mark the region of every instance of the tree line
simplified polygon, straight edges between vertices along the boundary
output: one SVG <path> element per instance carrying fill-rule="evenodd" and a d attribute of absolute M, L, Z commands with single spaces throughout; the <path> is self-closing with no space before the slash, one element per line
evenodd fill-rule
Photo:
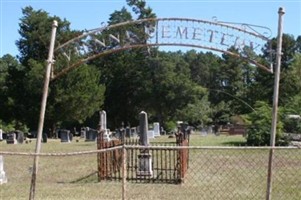
<path fill-rule="evenodd" d="M 98 112 L 105 109 L 108 117 L 108 127 L 112 129 L 119 128 L 123 124 L 133 126 L 138 125 L 138 113 L 143 110 L 148 113 L 150 121 L 158 121 L 167 130 L 174 128 L 176 121 L 184 121 L 193 126 L 219 125 L 238 122 L 250 125 L 248 139 L 249 144 L 261 145 L 268 144 L 271 124 L 271 110 L 274 79 L 273 75 L 262 70 L 243 60 L 225 54 L 217 55 L 210 52 L 197 51 L 193 49 L 185 52 L 181 51 L 172 52 L 163 51 L 156 47 L 148 48 L 131 49 L 105 56 L 82 65 L 64 76 L 51 82 L 50 86 L 44 127 L 53 131 L 59 127 L 67 128 L 85 126 L 96 127 L 99 119 Z M 47 58 L 50 39 L 51 25 L 53 20 L 57 20 L 59 25 L 57 32 L 56 45 L 61 44 L 83 32 L 79 30 L 71 30 L 69 21 L 55 16 L 50 16 L 45 10 L 35 10 L 29 6 L 22 9 L 23 15 L 20 20 L 19 27 L 20 38 L 15 42 L 19 50 L 19 55 L 15 57 L 8 54 L 0 57 L 0 126 L 7 131 L 17 129 L 25 131 L 36 130 L 39 116 L 44 76 L 45 64 Z M 301 132 L 301 124 L 287 119 L 288 114 L 301 114 L 301 36 L 296 38 L 289 34 L 284 34 L 283 38 L 279 103 L 280 109 L 280 115 L 277 132 L 277 142 L 282 141 L 282 132 Z M 112 13 L 109 18 L 108 25 L 131 20 L 156 17 L 155 13 L 142 1 L 126 0 L 127 4 L 132 10 L 130 11 L 124 7 Z M 267 43 L 259 57 L 261 63 L 267 63 L 270 58 L 269 47 Z M 63 59 L 56 59 L 55 65 L 59 67 L 66 67 Z M 272 49 L 276 51 L 276 37 L 271 40 Z M 232 47 L 229 51 L 238 51 Z"/>

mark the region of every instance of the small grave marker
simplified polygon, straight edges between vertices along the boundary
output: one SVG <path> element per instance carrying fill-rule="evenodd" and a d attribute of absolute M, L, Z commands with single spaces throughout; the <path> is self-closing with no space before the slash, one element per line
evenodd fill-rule
<path fill-rule="evenodd" d="M 4 169 L 4 162 L 3 157 L 4 156 L 0 155 L 0 185 L 6 183 L 7 183 L 7 179 Z"/>
<path fill-rule="evenodd" d="M 63 130 L 60 130 L 60 134 L 61 142 L 63 142 L 66 143 L 64 142 L 70 143 L 70 131 L 65 129 L 61 129 Z"/>
<path fill-rule="evenodd" d="M 7 140 L 6 138 L 7 144 L 17 144 L 16 135 L 15 133 L 10 133 L 8 134 L 7 135 Z"/>

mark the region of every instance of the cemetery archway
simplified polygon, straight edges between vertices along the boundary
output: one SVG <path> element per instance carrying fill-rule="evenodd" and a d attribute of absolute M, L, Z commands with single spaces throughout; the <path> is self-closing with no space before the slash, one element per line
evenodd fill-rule
<path fill-rule="evenodd" d="M 153 18 L 151 19 L 145 19 L 134 21 L 128 21 L 87 31 L 80 35 L 59 46 L 55 50 L 55 56 L 58 60 L 64 58 L 68 67 L 64 68 L 59 71 L 54 66 L 53 71 L 52 79 L 56 79 L 71 70 L 78 67 L 84 63 L 102 56 L 129 49 L 136 48 L 158 46 L 180 46 L 205 49 L 227 54 L 244 59 L 268 72 L 272 72 L 271 66 L 266 66 L 256 61 L 256 55 L 260 54 L 261 50 L 269 41 L 271 34 L 271 30 L 265 27 L 243 24 L 237 24 L 214 21 L 209 21 L 193 19 L 179 18 Z M 230 46 L 238 50 L 237 53 L 229 51 Z"/>

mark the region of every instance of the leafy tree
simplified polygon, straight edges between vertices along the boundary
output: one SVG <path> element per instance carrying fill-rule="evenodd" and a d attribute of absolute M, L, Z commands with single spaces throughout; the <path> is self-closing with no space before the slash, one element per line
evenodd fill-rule
<path fill-rule="evenodd" d="M 291 64 L 289 65 L 287 70 L 281 74 L 282 76 L 282 80 L 280 88 L 282 93 L 280 93 L 281 97 L 281 103 L 287 106 L 290 102 L 292 97 L 296 95 L 300 95 L 301 87 L 301 79 L 300 81 L 301 73 L 301 53 L 296 53 L 292 60 Z"/>
<path fill-rule="evenodd" d="M 22 101 L 26 101 L 26 96 L 23 91 L 24 91 L 24 87 L 22 82 L 24 75 L 24 68 L 13 56 L 9 55 L 4 55 L 0 60 L 0 71 L 1 69 L 0 78 L 0 103 L 1 107 L 0 112 L 0 117 L 4 122 L 8 123 L 13 120 L 21 121 L 24 119 L 22 110 L 23 111 L 26 109 Z"/>
<path fill-rule="evenodd" d="M 284 128 L 285 132 L 290 133 L 301 133 L 301 120 L 299 119 L 291 119 L 290 120 L 289 115 L 297 115 L 301 116 L 301 95 L 300 93 L 292 97 L 291 98 L 291 99 L 287 106 L 285 107 L 282 115 L 282 119 L 284 124 Z"/>
<path fill-rule="evenodd" d="M 142 0 L 126 0 L 128 5 L 131 6 L 134 13 L 138 15 L 138 19 L 153 18 L 157 17 L 156 16 L 155 12 L 154 14 L 151 8 L 146 6 L 146 1 Z"/>
<path fill-rule="evenodd" d="M 133 20 L 132 17 L 131 13 L 127 11 L 125 7 L 124 7 L 119 11 L 117 11 L 117 10 L 111 14 L 110 15 L 108 23 L 108 25 L 111 25 L 127 21 L 129 21 Z"/>
<path fill-rule="evenodd" d="M 281 65 L 281 71 L 279 92 L 280 96 L 279 97 L 279 105 L 281 106 L 286 105 L 289 100 L 289 97 L 294 95 L 295 91 L 294 88 L 290 88 L 291 84 L 287 84 L 291 78 L 289 74 L 287 74 L 296 52 L 300 51 L 300 40 L 295 40 L 293 36 L 288 34 L 283 34 L 282 52 Z M 250 95 L 252 94 L 254 102 L 259 100 L 264 101 L 268 100 L 270 105 L 272 102 L 274 83 L 274 74 L 272 74 L 257 68 L 255 74 L 254 78 L 254 82 L 250 90 Z M 266 44 L 263 50 L 263 54 L 262 56 L 265 61 L 265 66 L 272 62 L 275 72 L 276 60 L 277 38 L 273 38 L 270 42 Z M 269 55 L 272 49 L 272 56 Z"/>
<path fill-rule="evenodd" d="M 209 88 L 213 88 L 214 84 L 217 79 L 217 74 L 219 70 L 219 68 L 221 64 L 221 58 L 211 52 L 204 53 L 202 52 L 197 53 L 195 50 L 190 50 L 184 54 L 184 58 L 185 60 L 189 65 L 191 76 L 192 81 L 202 86 L 211 89 Z"/>
<path fill-rule="evenodd" d="M 8 118 L 10 118 L 10 112 L 8 112 L 9 108 L 8 110 L 9 103 L 7 102 L 9 101 L 8 92 L 9 88 L 7 84 L 7 78 L 9 74 L 8 70 L 9 68 L 9 67 L 17 65 L 17 61 L 10 55 L 7 54 L 0 58 L 0 108 L 1 106 L 0 113 L 0 119 L 4 120 Z"/>
<path fill-rule="evenodd" d="M 296 119 L 289 119 L 288 116 L 293 114 L 296 115 L 301 115 L 301 83 L 300 79 L 301 75 L 301 54 L 297 52 L 287 72 L 287 76 L 290 77 L 286 79 L 284 83 L 287 87 L 290 90 L 294 90 L 294 93 L 293 91 L 289 92 L 290 96 L 287 96 L 287 102 L 284 108 L 283 116 L 284 128 L 286 132 L 293 133 L 301 133 L 301 124 L 300 120 Z"/>
<path fill-rule="evenodd" d="M 108 126 L 113 127 L 118 127 L 123 122 L 126 124 L 137 125 L 138 113 L 145 109 L 142 105 L 143 99 L 146 99 L 147 83 L 146 75 L 147 58 L 150 54 L 151 49 L 145 48 L 140 48 L 138 49 L 131 49 L 121 52 L 109 55 L 97 60 L 92 61 L 91 63 L 96 66 L 102 71 L 101 82 L 106 85 L 104 108 L 110 117 L 108 120 Z M 111 29 L 105 32 L 100 37 L 104 38 L 111 34 L 118 35 L 121 42 L 126 41 L 127 35 L 125 34 L 131 34 L 135 36 L 139 43 L 143 43 L 148 37 L 144 29 L 145 24 L 136 25 L 130 25 Z M 123 7 L 120 11 L 115 11 L 110 15 L 108 23 L 110 25 L 133 20 L 132 14 Z M 148 14 L 155 16 L 151 11 L 146 13 L 144 11 L 145 4 L 137 7 L 135 1 L 128 5 L 137 8 L 135 11 L 145 13 L 138 16 L 138 19 L 146 18 Z M 120 46 L 123 46 L 127 44 L 121 43 Z"/>
<path fill-rule="evenodd" d="M 180 120 L 187 121 L 193 124 L 209 121 L 208 116 L 209 103 L 207 99 L 207 93 L 204 88 L 192 82 L 190 78 L 190 70 L 188 65 L 183 58 L 183 54 L 180 52 L 170 53 L 159 52 L 156 58 L 151 58 L 149 62 L 149 77 L 146 79 L 151 80 L 149 87 L 149 97 L 147 98 L 149 103 L 144 103 L 152 108 L 152 112 L 155 117 L 161 124 L 173 120 L 175 121 Z"/>
<path fill-rule="evenodd" d="M 56 44 L 59 44 L 64 42 L 80 33 L 77 31 L 72 31 L 70 28 L 70 23 L 66 19 L 62 20 L 58 16 L 50 17 L 48 13 L 42 10 L 35 10 L 30 6 L 26 6 L 22 11 L 23 16 L 20 20 L 19 27 L 20 27 L 19 32 L 21 38 L 15 42 L 20 52 L 19 61 L 26 67 L 30 67 L 28 64 L 29 59 L 32 59 L 45 62 L 47 58 L 50 39 L 51 36 L 52 24 L 55 19 L 58 22 Z"/>
<path fill-rule="evenodd" d="M 48 51 L 53 20 L 58 20 L 58 27 L 56 41 L 56 45 L 63 43 L 82 32 L 70 30 L 70 23 L 57 17 L 50 17 L 47 12 L 40 10 L 36 11 L 31 7 L 27 7 L 23 9 L 23 16 L 21 19 L 19 32 L 21 37 L 16 43 L 20 51 L 20 61 L 25 67 L 23 78 L 21 78 L 19 86 L 23 86 L 22 94 L 27 96 L 21 100 L 25 101 L 21 104 L 26 107 L 22 114 L 27 117 L 25 119 L 30 128 L 36 128 L 38 120 L 41 96 L 43 85 L 45 60 L 47 59 Z M 45 121 L 48 128 L 55 128 L 55 125 L 63 122 L 81 123 L 95 112 L 100 110 L 103 100 L 104 86 L 99 84 L 99 79 L 100 73 L 92 66 L 84 65 L 77 70 L 71 72 L 65 76 L 50 84 L 50 90 Z M 56 61 L 54 66 L 56 69 L 65 68 L 66 62 L 60 57 L 56 57 Z"/>

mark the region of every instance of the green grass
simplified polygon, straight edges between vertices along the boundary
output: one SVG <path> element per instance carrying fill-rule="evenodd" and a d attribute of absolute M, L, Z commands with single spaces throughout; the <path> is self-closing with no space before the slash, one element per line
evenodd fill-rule
<path fill-rule="evenodd" d="M 189 168 L 184 183 L 179 185 L 158 183 L 152 184 L 141 184 L 126 182 L 126 193 L 127 199 L 195 199 L 238 199 L 265 199 L 268 154 L 268 150 L 261 150 L 255 149 L 249 150 L 237 149 L 229 150 L 211 149 L 191 150 L 189 156 Z M 39 160 L 39 168 L 36 189 L 36 199 L 56 200 L 109 199 L 122 199 L 122 183 L 117 181 L 97 181 L 97 155 L 93 153 L 84 155 L 47 157 L 41 156 Z M 273 175 L 273 199 L 301 199 L 301 150 L 276 150 Z M 28 199 L 31 176 L 31 169 L 33 162 L 33 156 L 4 155 L 4 169 L 8 178 L 8 183 L 0 186 L 0 199 L 17 200 Z M 48 140 L 48 143 L 42 145 L 41 151 L 45 153 L 74 152 L 96 150 L 98 146 L 93 142 L 85 142 L 81 138 L 78 142 L 62 143 L 58 140 Z M 223 135 L 217 136 L 212 135 L 204 136 L 193 134 L 190 138 L 190 146 L 207 146 L 244 145 L 246 139 L 241 136 L 227 136 Z M 35 152 L 35 141 L 27 144 L 17 145 L 8 145 L 3 140 L 0 144 L 0 151 L 19 152 Z M 150 141 L 158 143 L 174 143 L 175 139 L 163 136 Z"/>
<path fill-rule="evenodd" d="M 246 145 L 246 138 L 240 135 L 228 136 L 230 135 L 221 135 L 217 136 L 212 134 L 206 135 L 208 136 L 203 136 L 196 132 L 190 136 L 190 146 L 242 146 Z M 168 136 L 164 135 L 158 138 L 152 139 L 151 138 L 150 142 L 163 143 L 175 143 L 175 138 L 168 138 Z"/>

